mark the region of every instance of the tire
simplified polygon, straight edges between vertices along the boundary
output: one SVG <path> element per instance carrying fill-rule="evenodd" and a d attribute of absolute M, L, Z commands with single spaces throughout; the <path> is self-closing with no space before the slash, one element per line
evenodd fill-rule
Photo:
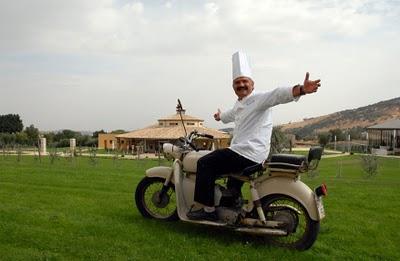
<path fill-rule="evenodd" d="M 174 221 L 179 219 L 177 212 L 176 201 L 174 186 L 170 185 L 167 192 L 159 202 L 155 200 L 160 198 L 158 198 L 158 194 L 161 190 L 163 186 L 165 179 L 157 177 L 144 177 L 139 183 L 136 189 L 135 194 L 135 202 L 137 207 L 139 211 L 144 217 L 170 221 Z"/>
<path fill-rule="evenodd" d="M 267 220 L 274 220 L 283 221 L 287 224 L 285 228 L 288 232 L 288 236 L 282 236 L 269 238 L 269 241 L 276 245 L 299 250 L 305 250 L 310 248 L 316 240 L 319 232 L 320 222 L 311 219 L 305 207 L 299 202 L 293 198 L 286 195 L 277 194 L 268 196 L 262 199 L 262 206 Z"/>

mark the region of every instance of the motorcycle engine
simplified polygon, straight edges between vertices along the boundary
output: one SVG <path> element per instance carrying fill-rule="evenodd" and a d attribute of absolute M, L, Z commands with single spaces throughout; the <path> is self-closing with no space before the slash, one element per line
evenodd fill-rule
<path fill-rule="evenodd" d="M 218 189 L 220 193 L 219 207 L 216 208 L 217 213 L 220 220 L 230 225 L 236 224 L 242 212 L 243 200 L 241 196 L 240 192 L 235 192 L 220 185 L 217 185 Z"/>
<path fill-rule="evenodd" d="M 237 223 L 239 216 L 241 212 L 241 209 L 235 209 L 224 207 L 217 207 L 216 209 L 219 220 L 220 220 L 230 225 L 233 225 Z"/>

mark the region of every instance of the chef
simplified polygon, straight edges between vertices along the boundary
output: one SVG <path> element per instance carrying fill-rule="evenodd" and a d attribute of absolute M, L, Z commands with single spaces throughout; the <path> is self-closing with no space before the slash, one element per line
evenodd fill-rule
<path fill-rule="evenodd" d="M 194 198 L 195 201 L 203 205 L 199 210 L 191 211 L 187 213 L 188 218 L 194 220 L 202 220 L 217 221 L 218 219 L 215 209 L 214 202 L 214 191 L 215 181 L 218 176 L 224 174 L 241 172 L 247 167 L 263 162 L 269 154 L 272 129 L 272 113 L 271 108 L 276 105 L 298 100 L 300 96 L 316 92 L 321 85 L 320 80 L 309 80 L 309 74 L 307 71 L 303 84 L 290 87 L 280 87 L 270 91 L 264 91 L 256 92 L 250 66 L 246 54 L 240 51 L 233 54 L 232 59 L 232 86 L 237 98 L 232 108 L 222 113 L 219 109 L 214 115 L 215 120 L 225 123 L 235 122 L 233 137 L 228 148 L 216 150 L 200 158 L 197 164 L 197 171 Z M 242 182 L 235 179 L 229 179 L 227 186 L 233 193 L 240 194 Z"/>

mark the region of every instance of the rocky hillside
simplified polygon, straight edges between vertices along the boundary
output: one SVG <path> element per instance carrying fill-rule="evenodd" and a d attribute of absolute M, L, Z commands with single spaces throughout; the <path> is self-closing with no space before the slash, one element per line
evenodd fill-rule
<path fill-rule="evenodd" d="M 312 133 L 329 131 L 335 129 L 343 129 L 341 130 L 356 128 L 363 128 L 387 121 L 391 119 L 400 118 L 400 97 L 384 101 L 383 101 L 370 105 L 353 109 L 346 110 L 318 117 L 305 119 L 300 122 L 296 122 L 282 125 L 282 130 L 286 132 L 295 134 L 301 137 L 309 136 Z"/>

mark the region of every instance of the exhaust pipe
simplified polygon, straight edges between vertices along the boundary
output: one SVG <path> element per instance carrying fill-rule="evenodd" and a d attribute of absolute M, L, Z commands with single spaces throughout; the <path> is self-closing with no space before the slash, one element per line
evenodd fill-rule
<path fill-rule="evenodd" d="M 250 228 L 246 227 L 242 227 L 234 230 L 234 231 L 246 233 L 256 235 L 266 235 L 281 236 L 285 236 L 288 234 L 285 230 L 279 229 L 262 228 L 256 227 Z"/>

